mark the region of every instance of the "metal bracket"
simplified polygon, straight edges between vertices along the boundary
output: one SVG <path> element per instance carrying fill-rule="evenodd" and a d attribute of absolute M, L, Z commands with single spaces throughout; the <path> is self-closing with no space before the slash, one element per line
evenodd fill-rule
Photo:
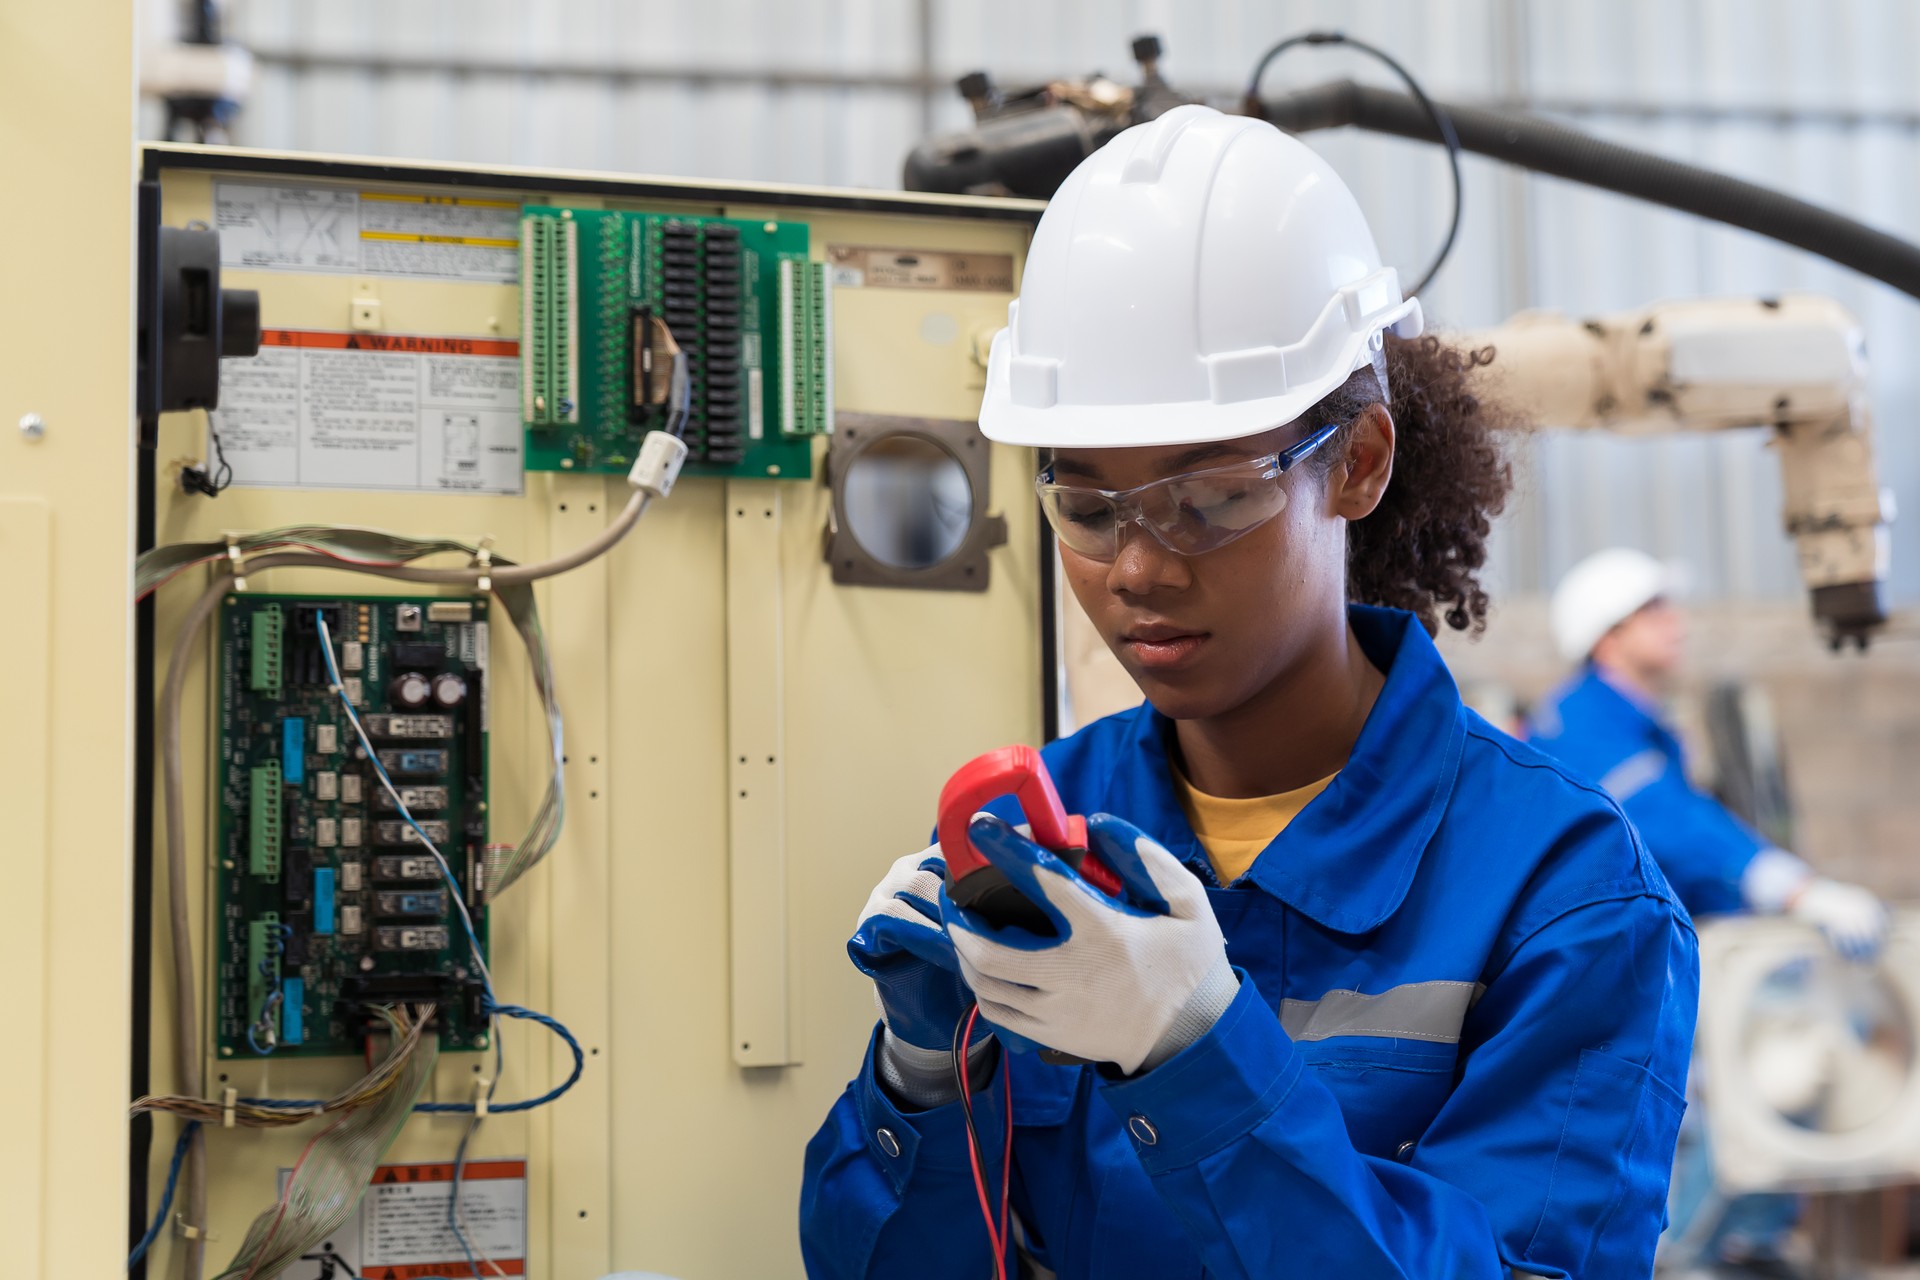
<path fill-rule="evenodd" d="M 729 781 L 730 931 L 733 1060 L 745 1068 L 796 1065 L 789 994 L 788 913 L 784 787 L 784 652 L 781 609 L 781 488 L 778 482 L 734 480 L 726 484 L 726 621 Z"/>
<path fill-rule="evenodd" d="M 833 493 L 829 521 L 824 538 L 826 555 L 836 584 L 951 591 L 985 592 L 990 582 L 989 550 L 1007 542 L 1006 518 L 991 511 L 990 462 L 992 449 L 973 422 L 947 419 L 884 416 L 840 411 L 836 417 L 836 429 L 827 454 L 826 477 Z M 884 560 L 860 540 L 847 508 L 849 479 L 867 452 L 904 437 L 927 443 L 951 458 L 963 471 L 969 491 L 968 524 L 955 545 L 941 560 L 923 567 L 907 567 Z M 906 512 L 926 509 L 909 505 Z"/>

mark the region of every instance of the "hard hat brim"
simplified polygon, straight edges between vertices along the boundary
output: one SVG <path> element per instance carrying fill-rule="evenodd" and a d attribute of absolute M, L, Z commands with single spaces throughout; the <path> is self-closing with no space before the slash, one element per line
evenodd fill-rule
<path fill-rule="evenodd" d="M 1348 332 L 1333 347 L 1324 376 L 1299 384 L 1288 382 L 1279 394 L 1232 401 L 1197 400 L 1176 402 L 1099 404 L 1083 401 L 1039 405 L 1019 403 L 1013 395 L 1009 329 L 1002 328 L 993 339 L 988 364 L 987 383 L 978 422 L 983 434 L 994 443 L 1041 448 L 1125 448 L 1207 443 L 1242 438 L 1284 426 L 1299 417 L 1372 361 L 1378 336 L 1389 331 L 1407 339 L 1422 333 L 1424 322 L 1418 299 L 1400 299 Z M 1343 320 L 1337 293 L 1325 313 L 1329 321 Z"/>
<path fill-rule="evenodd" d="M 1316 384 L 1273 397 L 1227 405 L 1203 401 L 1158 404 L 1062 405 L 1040 408 L 1015 405 L 990 393 L 978 420 L 982 434 L 993 443 L 1040 448 L 1127 448 L 1209 443 L 1255 436 L 1293 422 L 1346 380 L 1345 373 Z"/>

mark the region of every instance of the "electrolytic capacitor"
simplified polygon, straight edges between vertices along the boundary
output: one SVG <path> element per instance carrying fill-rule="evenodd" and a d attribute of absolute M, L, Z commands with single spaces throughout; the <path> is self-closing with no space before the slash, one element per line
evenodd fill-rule
<path fill-rule="evenodd" d="M 417 672 L 405 672 L 394 678 L 389 689 L 391 702 L 397 707 L 406 710 L 418 710 L 426 705 L 433 690 L 426 676 Z"/>
<path fill-rule="evenodd" d="M 467 695 L 467 685 L 465 680 L 457 674 L 449 672 L 437 675 L 432 682 L 432 698 L 440 709 L 452 709 L 463 703 Z"/>

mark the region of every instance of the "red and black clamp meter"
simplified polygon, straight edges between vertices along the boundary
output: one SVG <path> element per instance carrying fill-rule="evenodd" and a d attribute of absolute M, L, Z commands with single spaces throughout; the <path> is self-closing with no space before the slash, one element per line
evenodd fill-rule
<path fill-rule="evenodd" d="M 981 755 L 958 770 L 944 786 L 939 800 L 938 841 L 947 865 L 947 893 L 956 905 L 976 913 L 997 927 L 1017 925 L 1042 936 L 1056 932 L 1049 917 L 976 849 L 969 836 L 969 825 L 975 813 L 989 802 L 1007 794 L 1016 796 L 1031 828 L 1031 840 L 1054 853 L 1100 891 L 1116 898 L 1123 892 L 1120 880 L 1097 856 L 1089 852 L 1086 818 L 1067 813 L 1039 752 L 1030 746 L 1016 745 Z"/>

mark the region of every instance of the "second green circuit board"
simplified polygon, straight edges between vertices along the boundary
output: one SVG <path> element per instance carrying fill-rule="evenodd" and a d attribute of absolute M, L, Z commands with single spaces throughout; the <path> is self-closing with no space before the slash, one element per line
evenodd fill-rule
<path fill-rule="evenodd" d="M 481 598 L 249 595 L 230 597 L 221 613 L 216 813 L 218 817 L 213 1012 L 217 1051 L 224 1058 L 361 1054 L 380 1024 L 373 1006 L 433 1004 L 442 1049 L 481 1048 L 489 1042 L 484 987 L 453 895 L 468 906 L 482 948 L 489 942 L 483 879 L 487 824 L 487 740 L 488 601 Z M 332 684 L 318 619 L 324 619 L 345 696 L 351 699 L 377 753 L 364 750 Z M 443 854 L 444 868 L 419 838 L 423 832 Z M 396 785 L 389 793 L 379 780 L 375 759 Z M 414 814 L 417 829 L 401 819 L 396 798 Z"/>

